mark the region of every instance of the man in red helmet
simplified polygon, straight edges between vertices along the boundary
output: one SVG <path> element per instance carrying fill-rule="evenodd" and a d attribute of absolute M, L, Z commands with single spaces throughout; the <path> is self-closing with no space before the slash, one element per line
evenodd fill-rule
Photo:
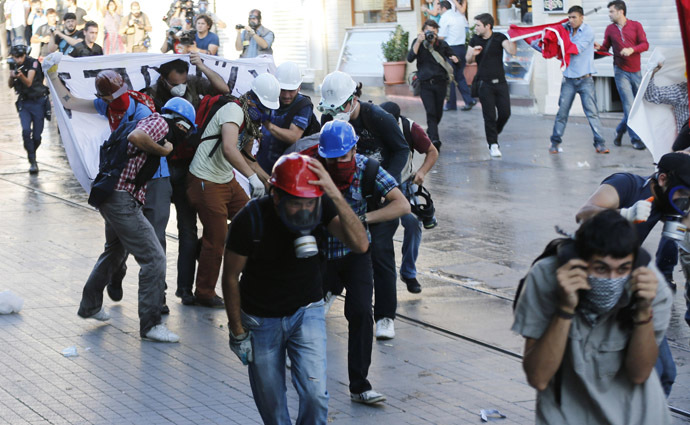
<path fill-rule="evenodd" d="M 319 161 L 296 153 L 280 157 L 273 169 L 269 195 L 250 201 L 233 219 L 226 242 L 222 286 L 229 323 L 231 349 L 249 369 L 250 382 L 254 399 L 264 423 L 290 423 L 285 386 L 285 350 L 292 361 L 292 379 L 300 401 L 298 423 L 327 423 L 328 397 L 326 386 L 326 335 L 322 286 L 322 272 L 325 260 L 326 229 L 346 244 L 353 252 L 365 253 L 369 245 L 364 227 Z"/>

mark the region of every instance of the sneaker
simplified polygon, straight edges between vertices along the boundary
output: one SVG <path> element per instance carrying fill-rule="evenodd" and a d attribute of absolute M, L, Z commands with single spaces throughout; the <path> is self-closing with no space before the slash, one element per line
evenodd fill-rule
<path fill-rule="evenodd" d="M 372 389 L 358 394 L 355 393 L 351 393 L 351 400 L 358 403 L 368 404 L 369 405 L 385 401 L 386 397 L 382 394 L 379 393 Z"/>
<path fill-rule="evenodd" d="M 616 133 L 616 135 L 613 141 L 613 144 L 616 146 L 621 146 L 622 144 L 622 140 L 624 133 Z"/>
<path fill-rule="evenodd" d="M 559 145 L 559 143 L 552 142 L 550 147 L 549 149 L 549 153 L 552 154 L 557 154 L 563 152 L 563 150 Z"/>
<path fill-rule="evenodd" d="M 645 148 L 645 147 L 644 143 L 640 140 L 632 140 L 631 143 L 634 149 L 639 150 L 644 150 Z"/>
<path fill-rule="evenodd" d="M 165 342 L 174 343 L 179 342 L 179 336 L 171 331 L 163 324 L 159 324 L 150 329 L 143 338 L 143 339 L 155 342 Z"/>
<path fill-rule="evenodd" d="M 602 142 L 603 143 L 595 143 L 594 146 L 597 153 L 602 154 L 607 154 L 610 152 L 608 148 L 604 145 L 606 144 Z"/>
<path fill-rule="evenodd" d="M 215 295 L 215 296 L 209 299 L 200 298 L 195 296 L 195 304 L 200 306 L 212 308 L 216 308 L 220 309 L 225 308 L 224 300 L 219 296 Z"/>
<path fill-rule="evenodd" d="M 494 143 L 495 144 L 491 144 L 489 148 L 491 157 L 501 157 L 502 155 L 501 150 L 500 152 L 498 144 Z"/>
<path fill-rule="evenodd" d="M 401 276 L 401 280 L 406 283 L 408 292 L 415 294 L 421 293 L 422 289 L 422 288 L 416 277 L 410 278 L 406 278 Z"/>
<path fill-rule="evenodd" d="M 382 318 L 376 322 L 376 331 L 375 336 L 377 340 L 386 340 L 393 339 L 395 336 L 394 324 L 394 320 L 390 318 Z"/>
<path fill-rule="evenodd" d="M 324 298 L 325 303 L 324 308 L 324 316 L 326 316 L 327 315 L 335 300 L 337 296 L 338 295 L 331 294 L 333 293 L 329 290 Z"/>
<path fill-rule="evenodd" d="M 98 312 L 90 316 L 84 318 L 87 319 L 92 319 L 100 321 L 107 321 L 111 318 L 110 317 L 109 313 L 102 307 Z"/>
<path fill-rule="evenodd" d="M 461 108 L 461 111 L 470 111 L 477 103 L 477 101 L 476 100 L 469 104 L 467 104 Z"/>
<path fill-rule="evenodd" d="M 181 303 L 184 305 L 194 305 L 195 303 L 195 298 L 191 290 L 187 289 L 178 289 L 175 294 L 177 297 L 181 298 Z"/>
<path fill-rule="evenodd" d="M 122 300 L 123 296 L 122 282 L 111 282 L 106 287 L 109 298 L 113 301 L 117 302 Z"/>

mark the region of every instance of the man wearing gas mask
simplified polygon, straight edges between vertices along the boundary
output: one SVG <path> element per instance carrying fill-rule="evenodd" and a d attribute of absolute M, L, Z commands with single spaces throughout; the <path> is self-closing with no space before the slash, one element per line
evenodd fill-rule
<path fill-rule="evenodd" d="M 658 351 L 658 344 L 662 341 L 670 320 L 672 304 L 672 293 L 653 264 L 649 255 L 640 247 L 635 226 L 612 208 L 584 220 L 573 239 L 561 242 L 555 255 L 548 256 L 536 262 L 529 271 L 517 302 L 512 330 L 526 337 L 523 364 L 529 384 L 537 389 L 536 424 L 573 424 L 596 423 L 621 424 L 671 424 L 671 419 L 659 378 L 653 371 Z"/>
<path fill-rule="evenodd" d="M 200 124 L 205 128 L 201 135 L 201 140 L 189 167 L 187 195 L 192 206 L 196 210 L 203 225 L 203 231 L 195 291 L 196 304 L 207 307 L 223 308 L 223 300 L 215 292 L 223 255 L 223 245 L 227 229 L 227 222 L 250 200 L 235 177 L 235 169 L 249 179 L 252 198 L 263 197 L 268 176 L 258 165 L 250 152 L 255 140 L 260 138 L 260 125 L 279 105 L 280 84 L 272 74 L 264 73 L 257 76 L 252 82 L 251 89 L 238 99 L 231 98 L 212 116 L 207 118 L 207 124 Z"/>
<path fill-rule="evenodd" d="M 299 398 L 299 415 L 295 423 L 327 424 L 328 402 L 326 367 L 326 330 L 322 287 L 323 281 L 322 271 L 325 258 L 326 231 L 335 236 L 355 253 L 364 254 L 368 248 L 367 233 L 348 203 L 318 160 L 294 153 L 278 158 L 270 178 L 269 195 L 253 200 L 235 216 L 229 230 L 225 248 L 222 286 L 228 318 L 230 348 L 248 368 L 253 397 L 264 424 L 290 424 L 285 385 L 285 350 L 292 361 L 292 379 Z"/>
<path fill-rule="evenodd" d="M 671 288 L 675 291 L 672 274 L 677 261 L 677 252 L 676 241 L 683 240 L 686 233 L 686 227 L 690 222 L 687 215 L 690 208 L 690 155 L 679 153 L 670 153 L 661 157 L 657 166 L 658 170 L 656 174 L 646 177 L 625 173 L 616 173 L 603 180 L 601 185 L 578 212 L 575 219 L 582 221 L 606 209 L 619 209 L 622 216 L 635 224 L 639 237 L 642 243 L 659 220 L 664 222 L 663 236 L 656 254 L 656 264 Z M 659 347 L 659 357 L 656 367 L 666 394 L 670 394 L 671 388 L 676 376 L 676 368 L 666 338 Z"/>
<path fill-rule="evenodd" d="M 334 234 L 328 239 L 328 263 L 324 291 L 328 296 L 330 302 L 346 287 L 345 314 L 348 321 L 348 361 L 349 387 L 352 401 L 367 404 L 374 404 L 386 400 L 385 396 L 374 390 L 367 378 L 371 360 L 373 333 L 372 296 L 374 281 L 372 273 L 372 263 L 371 252 L 359 253 L 352 250 Z M 410 204 L 398 187 L 397 181 L 381 167 L 377 166 L 374 187 L 375 192 L 372 196 L 386 199 L 386 205 L 374 211 L 368 211 L 366 198 L 363 189 L 367 166 L 372 160 L 363 155 L 356 153 L 356 146 L 359 139 L 352 125 L 344 121 L 334 120 L 326 123 L 321 131 L 318 148 L 318 155 L 336 186 L 365 227 L 396 219 L 410 212 Z M 377 242 L 372 236 L 372 246 Z"/>
<path fill-rule="evenodd" d="M 272 45 L 275 37 L 273 32 L 265 27 L 261 23 L 261 10 L 254 9 L 249 12 L 248 23 L 249 29 L 240 24 L 236 25 L 237 35 L 235 45 L 237 51 L 241 51 L 240 58 L 253 58 L 265 54 L 273 55 Z"/>

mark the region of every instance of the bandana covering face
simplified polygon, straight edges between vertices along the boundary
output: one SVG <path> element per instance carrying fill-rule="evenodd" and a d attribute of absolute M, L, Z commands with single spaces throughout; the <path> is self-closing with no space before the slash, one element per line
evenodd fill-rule
<path fill-rule="evenodd" d="M 119 125 L 122 119 L 126 113 L 130 103 L 130 96 L 126 93 L 118 97 L 108 104 L 108 117 L 111 130 L 115 130 Z"/>
<path fill-rule="evenodd" d="M 582 298 L 578 306 L 593 324 L 597 317 L 609 312 L 618 304 L 630 279 L 630 275 L 617 278 L 603 278 L 592 276 L 588 276 L 588 282 L 592 289 L 583 292 Z"/>
<path fill-rule="evenodd" d="M 341 192 L 345 190 L 351 185 L 356 167 L 355 156 L 353 155 L 352 159 L 347 162 L 326 163 L 326 167 L 336 186 Z"/>

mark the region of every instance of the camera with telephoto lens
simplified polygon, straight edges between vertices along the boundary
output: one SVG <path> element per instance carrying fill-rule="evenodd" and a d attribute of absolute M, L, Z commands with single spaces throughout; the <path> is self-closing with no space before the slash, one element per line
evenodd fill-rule
<path fill-rule="evenodd" d="M 188 30 L 186 30 L 181 33 L 178 37 L 179 42 L 183 45 L 188 46 L 194 44 L 196 37 L 196 30 L 192 29 Z"/>
<path fill-rule="evenodd" d="M 433 42 L 436 36 L 436 35 L 433 31 L 429 30 L 428 30 L 424 32 L 424 33 L 426 41 L 431 42 Z"/>
<path fill-rule="evenodd" d="M 241 24 L 237 24 L 235 27 L 235 29 L 244 29 L 245 27 L 245 26 Z"/>

